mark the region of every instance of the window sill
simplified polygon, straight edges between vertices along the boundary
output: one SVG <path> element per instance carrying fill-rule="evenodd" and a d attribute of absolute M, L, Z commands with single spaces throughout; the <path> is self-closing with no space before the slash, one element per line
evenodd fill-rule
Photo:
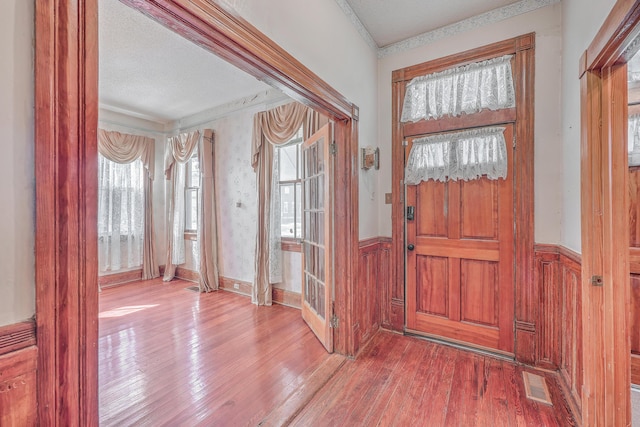
<path fill-rule="evenodd" d="M 301 252 L 302 250 L 302 246 L 299 240 L 293 239 L 282 239 L 281 242 L 281 249 L 282 251 L 291 252 Z"/>

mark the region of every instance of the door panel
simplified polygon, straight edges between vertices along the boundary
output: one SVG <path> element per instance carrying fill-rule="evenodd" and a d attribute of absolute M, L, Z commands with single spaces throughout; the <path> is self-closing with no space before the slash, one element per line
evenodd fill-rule
<path fill-rule="evenodd" d="M 302 254 L 303 260 L 302 317 L 329 352 L 333 352 L 333 335 L 331 326 L 333 286 L 332 277 L 332 239 L 330 234 L 332 229 L 331 178 L 331 159 L 329 155 L 331 127 L 327 124 L 302 144 L 303 219 Z"/>
<path fill-rule="evenodd" d="M 448 298 L 448 258 L 424 256 L 417 259 L 417 275 L 419 282 L 428 284 L 417 289 L 417 310 L 420 312 L 448 317 L 448 308 L 447 304 Z"/>
<path fill-rule="evenodd" d="M 498 237 L 497 225 L 499 222 L 497 217 L 498 213 L 498 191 L 499 181 L 494 181 L 485 179 L 465 182 L 460 182 L 460 190 L 461 200 L 460 204 L 461 218 L 461 229 L 460 234 L 461 238 L 472 239 L 481 239 L 496 240 Z"/>
<path fill-rule="evenodd" d="M 473 260 L 461 260 L 460 272 L 460 287 L 462 291 L 461 312 L 461 320 L 473 323 L 496 327 L 498 326 L 498 305 L 497 296 L 499 295 L 498 282 L 498 262 L 492 262 Z"/>
<path fill-rule="evenodd" d="M 508 150 L 508 174 L 506 179 L 490 180 L 485 177 L 470 181 L 450 181 L 445 183 L 430 181 L 407 187 L 406 206 L 414 206 L 414 220 L 407 220 L 407 244 L 415 247 L 407 252 L 406 291 L 406 330 L 511 354 L 514 348 L 514 249 L 513 150 Z M 505 141 L 513 141 L 513 125 L 505 125 Z M 410 140 L 405 154 L 411 150 Z"/>
<path fill-rule="evenodd" d="M 416 219 L 417 223 L 417 232 L 419 236 L 438 237 L 446 237 L 448 233 L 447 228 L 446 214 L 447 206 L 447 188 L 445 183 L 436 182 L 429 186 L 419 186 L 417 190 L 419 194 L 418 200 L 419 204 L 416 208 L 421 213 L 421 217 Z"/>

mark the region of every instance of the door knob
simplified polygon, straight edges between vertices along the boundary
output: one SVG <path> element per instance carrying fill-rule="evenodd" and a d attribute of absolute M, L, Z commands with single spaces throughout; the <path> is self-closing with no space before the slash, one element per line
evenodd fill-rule
<path fill-rule="evenodd" d="M 413 244 L 409 244 L 407 247 L 407 248 L 409 251 L 413 251 L 415 247 Z"/>

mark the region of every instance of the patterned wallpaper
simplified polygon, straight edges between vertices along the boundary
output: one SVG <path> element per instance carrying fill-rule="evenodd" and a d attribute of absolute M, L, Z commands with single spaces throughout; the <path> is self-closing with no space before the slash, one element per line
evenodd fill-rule
<path fill-rule="evenodd" d="M 213 121 L 210 126 L 215 131 L 215 177 L 216 195 L 218 214 L 218 253 L 220 274 L 223 276 L 253 283 L 254 271 L 257 202 L 256 197 L 256 178 L 250 164 L 253 111 L 242 111 Z"/>
<path fill-rule="evenodd" d="M 216 194 L 218 213 L 219 268 L 221 276 L 253 283 L 254 277 L 257 201 L 256 196 L 256 176 L 250 164 L 253 116 L 258 109 L 252 108 L 223 117 L 208 124 L 215 132 L 216 177 Z M 299 253 L 283 253 L 283 275 L 284 283 L 275 285 L 279 288 L 300 292 L 301 274 L 301 261 Z"/>

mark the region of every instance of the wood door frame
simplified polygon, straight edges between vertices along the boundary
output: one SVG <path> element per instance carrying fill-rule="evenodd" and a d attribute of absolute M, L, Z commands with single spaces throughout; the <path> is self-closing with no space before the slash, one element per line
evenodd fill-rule
<path fill-rule="evenodd" d="M 97 0 L 36 0 L 35 93 L 36 265 L 36 304 L 38 359 L 38 416 L 40 425 L 97 425 L 98 419 L 97 169 L 98 69 Z M 246 21 L 224 6 L 205 0 L 122 0 L 132 6 L 243 70 L 335 120 L 334 138 L 337 144 L 335 175 L 335 284 L 335 311 L 341 326 L 335 331 L 336 351 L 352 356 L 356 350 L 354 308 L 358 252 L 358 108 L 320 78 Z"/>
<path fill-rule="evenodd" d="M 404 227 L 404 152 L 403 141 L 405 137 L 422 133 L 448 130 L 436 121 L 426 121 L 402 124 L 400 119 L 406 86 L 413 78 L 453 67 L 511 54 L 515 55 L 514 72 L 514 81 L 516 97 L 516 108 L 497 112 L 485 112 L 446 119 L 451 128 L 462 128 L 486 124 L 489 115 L 499 123 L 513 122 L 517 145 L 514 160 L 514 175 L 515 261 L 517 265 L 515 283 L 515 355 L 518 360 L 527 363 L 533 363 L 536 345 L 536 328 L 538 292 L 534 284 L 534 91 L 535 32 L 445 57 L 397 70 L 392 73 L 392 228 L 393 244 L 392 265 L 393 283 L 390 295 L 384 297 L 385 310 L 388 314 L 387 325 L 398 331 L 403 331 L 405 320 L 405 294 L 404 247 L 406 239 Z"/>
<path fill-rule="evenodd" d="M 627 148 L 627 101 L 628 93 L 626 61 L 638 51 L 640 27 L 640 1 L 618 0 L 591 43 L 580 59 L 581 117 L 581 207 L 582 267 L 583 382 L 582 395 L 582 421 L 585 426 L 631 425 L 630 393 L 630 354 L 629 323 L 630 292 L 629 269 L 629 234 Z M 602 276 L 603 286 L 592 286 L 592 276 Z"/>

